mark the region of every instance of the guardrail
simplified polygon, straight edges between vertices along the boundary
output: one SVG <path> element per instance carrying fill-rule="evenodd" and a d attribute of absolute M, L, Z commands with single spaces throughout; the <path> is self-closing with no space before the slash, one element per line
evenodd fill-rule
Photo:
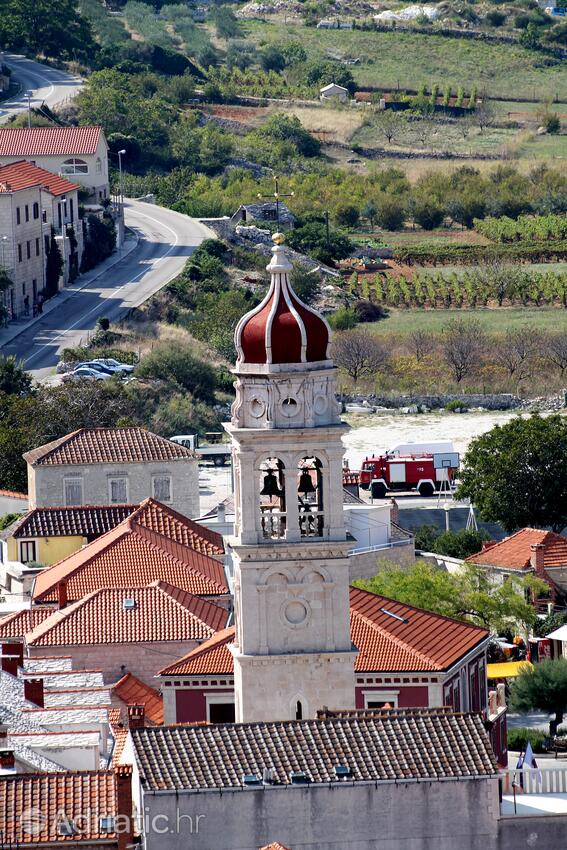
<path fill-rule="evenodd" d="M 387 543 L 382 544 L 378 544 L 371 546 L 361 547 L 349 550 L 348 557 L 355 555 L 369 552 L 385 550 L 393 548 L 397 546 L 407 546 L 411 541 L 411 537 L 406 540 L 393 540 Z"/>
<path fill-rule="evenodd" d="M 516 770 L 510 769 L 501 771 L 500 778 L 503 795 L 520 794 L 567 794 L 567 768 L 554 768 L 546 769 L 522 769 Z"/>

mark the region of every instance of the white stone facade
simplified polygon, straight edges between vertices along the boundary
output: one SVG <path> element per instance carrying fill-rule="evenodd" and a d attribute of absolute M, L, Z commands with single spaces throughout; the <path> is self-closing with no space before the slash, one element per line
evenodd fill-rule
<path fill-rule="evenodd" d="M 137 504 L 149 497 L 156 498 L 187 517 L 199 517 L 199 500 L 198 459 L 189 457 L 161 461 L 133 463 L 108 463 L 76 465 L 28 465 L 28 491 L 30 508 L 46 506 L 75 504 L 94 505 L 106 505 L 116 503 Z M 157 492 L 158 483 L 164 479 L 170 479 L 170 500 L 163 499 L 163 491 Z"/>
<path fill-rule="evenodd" d="M 237 384 L 231 423 L 224 426 L 232 438 L 235 493 L 235 533 L 230 543 L 233 552 L 236 637 L 233 651 L 235 668 L 235 710 L 237 722 L 269 721 L 313 717 L 322 706 L 354 708 L 354 652 L 350 638 L 348 548 L 343 513 L 342 472 L 343 448 L 341 438 L 347 428 L 341 421 L 335 395 L 336 374 L 331 361 L 284 364 L 246 363 L 241 346 L 236 367 Z M 270 265 L 273 292 L 289 292 L 288 272 L 292 269 L 279 244 Z M 237 350 L 240 345 L 243 318 L 237 330 Z"/>

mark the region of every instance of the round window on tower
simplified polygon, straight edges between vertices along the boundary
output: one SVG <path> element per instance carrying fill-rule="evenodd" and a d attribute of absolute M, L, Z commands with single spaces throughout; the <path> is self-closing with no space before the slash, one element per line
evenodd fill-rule
<path fill-rule="evenodd" d="M 282 400 L 281 406 L 283 415 L 287 418 L 292 418 L 298 414 L 299 406 L 296 399 L 290 396 L 289 396 Z"/>
<path fill-rule="evenodd" d="M 282 612 L 285 623 L 293 628 L 297 628 L 306 625 L 308 620 L 310 611 L 308 603 L 306 601 L 299 599 L 293 599 L 286 602 L 282 607 Z"/>
<path fill-rule="evenodd" d="M 249 406 L 251 416 L 255 418 L 260 418 L 264 415 L 266 408 L 266 404 L 264 400 L 257 397 L 252 397 L 250 404 L 250 408 Z"/>

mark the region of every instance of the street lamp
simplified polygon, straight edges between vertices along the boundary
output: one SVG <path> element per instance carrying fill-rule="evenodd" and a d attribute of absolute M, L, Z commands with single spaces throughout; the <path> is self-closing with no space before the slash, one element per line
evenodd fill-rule
<path fill-rule="evenodd" d="M 31 128 L 31 98 L 33 94 L 33 91 L 29 90 L 27 90 L 25 94 L 26 97 L 28 102 L 28 128 Z"/>
<path fill-rule="evenodd" d="M 123 197 L 124 199 L 123 192 L 123 181 L 122 160 L 122 156 L 127 154 L 124 148 L 123 150 L 118 151 L 119 165 L 119 181 L 120 187 L 119 185 L 120 195 L 120 204 L 122 211 L 123 215 L 123 202 L 124 204 Z"/>
<path fill-rule="evenodd" d="M 443 508 L 445 512 L 445 526 L 446 532 L 449 532 L 450 530 L 449 511 L 450 513 L 451 506 L 450 502 L 446 501 L 444 502 Z"/>

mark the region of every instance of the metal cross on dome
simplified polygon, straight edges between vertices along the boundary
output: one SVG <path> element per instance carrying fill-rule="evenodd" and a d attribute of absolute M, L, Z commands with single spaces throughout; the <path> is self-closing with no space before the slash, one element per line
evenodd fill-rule
<path fill-rule="evenodd" d="M 279 204 L 280 198 L 294 197 L 294 192 L 286 193 L 280 193 L 279 188 L 279 177 L 276 175 L 273 176 L 274 183 L 274 187 L 275 191 L 272 195 L 263 195 L 259 192 L 257 196 L 259 199 L 266 198 L 275 198 L 276 208 L 276 219 L 278 226 L 280 222 L 279 209 Z"/>

